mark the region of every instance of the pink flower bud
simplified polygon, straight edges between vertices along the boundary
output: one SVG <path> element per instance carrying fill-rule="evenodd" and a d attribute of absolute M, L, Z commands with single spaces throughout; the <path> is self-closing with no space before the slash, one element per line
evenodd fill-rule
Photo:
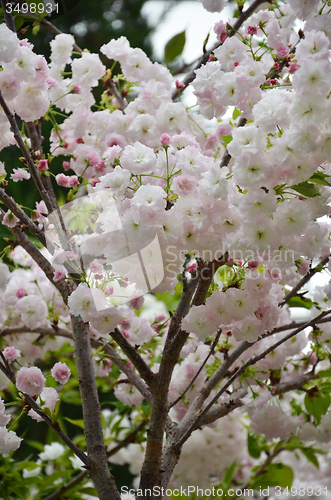
<path fill-rule="evenodd" d="M 70 162 L 67 161 L 63 161 L 63 164 L 62 164 L 65 171 L 68 171 L 70 168 Z"/>
<path fill-rule="evenodd" d="M 23 298 L 26 294 L 25 290 L 23 289 L 25 288 L 18 288 L 15 294 L 18 299 Z"/>
<path fill-rule="evenodd" d="M 255 35 L 257 34 L 258 26 L 256 25 L 254 26 L 248 26 L 247 31 L 247 33 L 251 35 Z"/>
<path fill-rule="evenodd" d="M 192 275 L 196 270 L 196 263 L 193 263 L 187 266 L 187 272 L 191 273 Z"/>
<path fill-rule="evenodd" d="M 234 67 L 237 67 L 239 64 L 239 62 L 237 61 L 234 62 Z"/>
<path fill-rule="evenodd" d="M 295 62 L 290 62 L 289 65 L 289 73 L 291 73 L 291 74 L 298 70 L 299 68 L 298 64 Z"/>
<path fill-rule="evenodd" d="M 75 94 L 81 94 L 81 89 L 79 84 L 77 83 L 73 86 L 72 91 Z"/>
<path fill-rule="evenodd" d="M 99 280 L 103 279 L 103 274 L 94 274 L 94 278 L 95 280 Z"/>
<path fill-rule="evenodd" d="M 10 363 L 14 361 L 18 358 L 21 357 L 21 351 L 17 349 L 13 346 L 9 347 L 6 347 L 3 352 L 3 354 L 6 360 Z"/>
<path fill-rule="evenodd" d="M 101 371 L 107 373 L 109 373 L 110 372 L 112 367 L 112 363 L 111 359 L 107 358 L 103 360 L 101 364 Z"/>
<path fill-rule="evenodd" d="M 83 139 L 84 138 L 77 138 L 76 141 L 77 144 L 80 144 L 84 142 Z"/>
<path fill-rule="evenodd" d="M 104 293 L 106 296 L 112 295 L 114 290 L 112 286 L 108 288 L 107 288 Z"/>
<path fill-rule="evenodd" d="M 38 172 L 41 172 L 49 169 L 48 165 L 48 161 L 45 159 L 41 159 L 38 164 L 37 167 Z"/>
<path fill-rule="evenodd" d="M 49 78 L 46 78 L 46 82 L 50 88 L 55 87 L 53 86 L 57 85 L 57 80 L 51 77 L 47 77 Z"/>
<path fill-rule="evenodd" d="M 39 368 L 35 367 L 21 367 L 17 373 L 16 382 L 16 386 L 18 390 L 31 396 L 32 397 L 36 395 L 41 393 L 45 385 L 46 380 L 42 372 Z"/>
<path fill-rule="evenodd" d="M 56 271 L 54 274 L 54 279 L 53 277 L 54 282 L 57 282 L 65 278 L 65 273 L 60 271 Z"/>
<path fill-rule="evenodd" d="M 185 88 L 185 84 L 184 83 L 179 81 L 180 80 L 177 80 L 175 81 L 176 87 L 178 90 Z"/>
<path fill-rule="evenodd" d="M 59 362 L 52 367 L 51 373 L 54 379 L 58 382 L 63 385 L 67 382 L 70 376 L 71 372 L 67 365 L 65 363 Z"/>
<path fill-rule="evenodd" d="M 252 261 L 248 261 L 248 268 L 251 269 L 257 269 L 258 265 L 259 267 L 259 262 L 255 260 L 250 260 Z"/>
<path fill-rule="evenodd" d="M 160 140 L 161 144 L 161 145 L 166 146 L 168 146 L 170 144 L 170 140 L 171 138 L 168 134 L 164 133 L 161 136 Z"/>

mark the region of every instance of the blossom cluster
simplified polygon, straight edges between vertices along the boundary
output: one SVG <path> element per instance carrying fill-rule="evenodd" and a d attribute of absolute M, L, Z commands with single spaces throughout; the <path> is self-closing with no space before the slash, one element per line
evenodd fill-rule
<path fill-rule="evenodd" d="M 119 61 L 124 82 L 138 95 L 122 102 L 104 93 L 97 111 L 91 110 L 95 102 L 93 91 L 101 78 L 106 87 L 109 76 L 99 55 L 86 52 L 77 57 L 73 53 L 74 36 L 60 33 L 51 43 L 50 63 L 35 53 L 29 41 L 19 39 L 4 24 L 0 25 L 0 89 L 11 111 L 26 121 L 33 121 L 58 109 L 67 117 L 52 129 L 49 157 L 38 160 L 37 172 L 52 171 L 52 158 L 61 157 L 64 171 L 54 178 L 60 186 L 70 189 L 71 202 L 47 217 L 45 202 L 37 203 L 33 218 L 44 231 L 49 245 L 40 252 L 54 268 L 54 283 L 74 277 L 80 281 L 65 304 L 55 287 L 20 245 L 9 254 L 15 266 L 10 273 L 6 264 L 0 264 L 0 326 L 14 329 L 3 355 L 14 367 L 18 357 L 22 366 L 16 372 L 16 390 L 35 398 L 41 409 L 55 413 L 59 391 L 46 385 L 45 374 L 34 364 L 49 351 L 61 347 L 65 341 L 58 335 L 39 342 L 39 332 L 63 330 L 70 335 L 70 314 L 88 322 L 92 341 L 108 342 L 114 329 L 135 349 L 152 372 L 157 373 L 170 321 L 169 309 L 153 295 L 146 292 L 175 294 L 179 289 L 210 270 L 209 263 L 223 263 L 214 271 L 205 302 L 190 307 L 179 327 L 188 337 L 172 376 L 168 396 L 170 403 L 182 395 L 204 362 L 198 376 L 170 414 L 174 421 L 181 423 L 202 386 L 243 342 L 250 345 L 237 359 L 238 365 L 265 351 L 292 330 L 290 308 L 282 303 L 284 296 L 312 266 L 330 255 L 330 212 L 331 94 L 330 31 L 319 1 L 299 2 L 291 0 L 280 8 L 259 9 L 234 32 L 235 18 L 226 25 L 221 21 L 214 27 L 220 42 L 207 63 L 196 70 L 192 86 L 199 108 L 199 113 L 172 98 L 174 87 L 171 71 L 157 63 L 152 63 L 140 48 L 132 48 L 125 37 L 110 41 L 99 50 L 110 61 Z M 207 425 L 186 444 L 172 480 L 175 484 L 192 484 L 192 469 L 200 486 L 211 484 L 195 450 L 212 452 L 211 472 L 218 480 L 236 459 L 245 475 L 254 462 L 244 449 L 247 421 L 255 433 L 263 433 L 267 439 L 287 439 L 298 432 L 302 439 L 330 443 L 330 411 L 326 410 L 318 428 L 307 421 L 307 413 L 296 410 L 305 404 L 301 394 L 277 400 L 272 385 L 289 383 L 312 367 L 327 370 L 331 331 L 328 322 L 301 332 L 261 358 L 241 386 L 247 389 L 242 401 L 247 415 L 238 410 L 212 427 Z M 113 390 L 117 399 L 127 406 L 139 406 L 145 397 L 121 373 Z M 330 285 L 309 290 L 310 296 L 298 298 L 316 314 L 331 307 Z M 9 418 L 0 399 L 0 451 L 5 454 L 19 447 L 20 439 L 5 428 Z M 131 473 L 138 475 L 143 451 L 140 444 L 133 444 L 113 457 L 115 463 L 131 462 Z M 94 361 L 95 376 L 107 378 L 115 371 L 115 361 L 97 352 Z M 4 112 L 0 112 L 0 150 L 15 141 Z M 68 383 L 70 367 L 58 361 L 51 370 L 52 377 L 61 385 Z M 63 248 L 57 217 L 62 216 L 70 239 L 68 248 Z M 205 7 L 212 12 L 222 11 L 224 0 L 203 0 Z M 25 182 L 31 175 L 22 167 L 10 175 L 13 182 Z M 9 209 L 2 223 L 13 229 L 19 220 Z M 296 18 L 305 21 L 304 38 L 293 28 Z M 205 404 L 212 402 L 218 390 L 226 384 L 225 379 L 212 390 Z M 41 411 L 29 410 L 29 416 L 42 422 Z M 88 195 L 74 198 L 81 183 Z M 210 343 L 219 335 L 218 346 L 210 355 Z M 227 401 L 227 393 L 218 398 L 219 405 Z M 135 371 L 130 360 L 124 366 Z M 176 85 L 180 94 L 185 85 Z M 1 380 L 2 389 L 10 382 Z"/>

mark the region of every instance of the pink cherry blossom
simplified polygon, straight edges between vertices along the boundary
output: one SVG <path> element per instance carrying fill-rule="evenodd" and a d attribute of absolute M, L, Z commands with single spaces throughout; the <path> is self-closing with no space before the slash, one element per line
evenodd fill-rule
<path fill-rule="evenodd" d="M 3 350 L 3 354 L 6 359 L 8 362 L 12 362 L 16 360 L 17 358 L 21 357 L 21 351 L 17 349 L 13 346 L 9 346 L 11 347 L 7 347 Z"/>
<path fill-rule="evenodd" d="M 26 179 L 27 181 L 31 177 L 29 172 L 23 169 L 19 168 L 20 169 L 13 169 L 14 174 L 13 172 L 11 175 L 11 179 L 15 182 L 17 182 Z"/>
<path fill-rule="evenodd" d="M 38 171 L 41 172 L 45 170 L 47 170 L 49 169 L 48 165 L 48 161 L 45 159 L 41 159 L 38 164 L 37 167 Z"/>
<path fill-rule="evenodd" d="M 65 363 L 59 362 L 52 367 L 51 373 L 54 379 L 58 382 L 63 385 L 67 382 L 70 376 L 71 372 L 67 365 Z"/>
<path fill-rule="evenodd" d="M 18 390 L 29 395 L 33 397 L 34 396 L 41 393 L 45 385 L 46 380 L 42 372 L 39 368 L 35 367 L 21 367 L 17 373 L 16 378 L 16 386 Z"/>

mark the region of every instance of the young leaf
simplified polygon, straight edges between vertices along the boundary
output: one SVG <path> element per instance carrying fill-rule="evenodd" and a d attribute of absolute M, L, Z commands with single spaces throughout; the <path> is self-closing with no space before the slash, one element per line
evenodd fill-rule
<path fill-rule="evenodd" d="M 297 185 L 290 186 L 290 190 L 291 189 L 306 197 L 311 197 L 320 196 L 319 192 L 313 184 L 306 181 L 302 182 Z"/>
<path fill-rule="evenodd" d="M 256 477 L 250 485 L 250 487 L 254 489 L 265 488 L 275 486 L 281 486 L 282 488 L 291 487 L 294 478 L 294 474 L 292 468 L 288 466 L 281 463 L 277 463 L 275 464 L 270 464 L 264 472 Z"/>
<path fill-rule="evenodd" d="M 84 423 L 83 419 L 76 419 L 78 420 L 71 419 L 67 417 L 64 417 L 65 421 L 66 420 L 73 425 L 74 425 L 83 429 L 84 429 Z"/>
<path fill-rule="evenodd" d="M 288 302 L 289 307 L 300 307 L 310 309 L 313 307 L 313 303 L 310 299 L 303 297 L 292 297 Z"/>
<path fill-rule="evenodd" d="M 171 62 L 182 53 L 186 42 L 186 34 L 185 29 L 184 31 L 176 35 L 168 41 L 165 47 L 164 52 L 164 59 L 167 64 Z"/>
<path fill-rule="evenodd" d="M 311 176 L 308 180 L 314 183 L 323 185 L 327 186 L 331 186 L 330 182 L 327 181 L 326 178 L 330 177 L 330 176 L 321 172 L 317 172 Z"/>
<path fill-rule="evenodd" d="M 311 390 L 310 392 L 306 393 L 304 401 L 305 406 L 308 413 L 314 417 L 317 424 L 319 424 L 321 420 L 322 415 L 326 414 L 331 403 L 331 398 L 329 394 L 319 391 Z"/>

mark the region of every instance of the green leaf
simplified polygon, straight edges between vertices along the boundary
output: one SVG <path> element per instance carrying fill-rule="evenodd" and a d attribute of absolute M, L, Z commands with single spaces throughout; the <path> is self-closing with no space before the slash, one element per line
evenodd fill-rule
<path fill-rule="evenodd" d="M 321 420 L 322 415 L 326 414 L 331 403 L 331 398 L 329 394 L 314 389 L 307 393 L 306 393 L 304 401 L 307 412 L 314 417 L 317 424 L 319 424 Z"/>
<path fill-rule="evenodd" d="M 331 369 L 329 370 L 322 370 L 318 372 L 318 376 L 321 378 L 327 378 L 331 377 Z"/>
<path fill-rule="evenodd" d="M 241 115 L 241 111 L 237 108 L 235 106 L 235 108 L 232 115 L 232 119 L 235 120 Z"/>
<path fill-rule="evenodd" d="M 25 21 L 24 17 L 20 15 L 16 15 L 15 18 L 15 27 L 16 31 L 17 31 L 21 28 Z"/>
<path fill-rule="evenodd" d="M 261 474 L 256 477 L 250 485 L 251 488 L 256 489 L 269 487 L 276 486 L 281 486 L 282 488 L 291 487 L 294 478 L 294 474 L 292 468 L 288 466 L 281 463 L 274 464 L 269 464 L 266 470 Z M 257 471 L 259 466 L 257 466 L 256 469 Z"/>
<path fill-rule="evenodd" d="M 318 469 L 319 469 L 319 463 L 315 454 L 313 448 L 306 448 L 304 447 L 300 449 L 303 454 L 307 459 L 310 462 Z"/>
<path fill-rule="evenodd" d="M 260 457 L 261 453 L 261 449 L 258 441 L 258 437 L 257 437 L 252 434 L 248 434 L 248 451 L 249 453 L 253 458 L 257 459 Z"/>
<path fill-rule="evenodd" d="M 300 297 L 296 296 L 298 297 L 292 297 L 288 302 L 289 307 L 300 307 L 308 309 L 311 309 L 313 306 L 313 302 L 309 299 L 304 297 Z"/>
<path fill-rule="evenodd" d="M 76 419 L 76 420 L 68 418 L 69 417 L 64 417 L 64 420 L 66 420 L 73 425 L 74 425 L 83 429 L 84 431 L 84 423 L 83 419 Z"/>
<path fill-rule="evenodd" d="M 224 477 L 223 482 L 226 486 L 227 487 L 230 485 L 233 478 L 235 474 L 236 470 L 236 461 L 234 461 L 227 471 Z"/>
<path fill-rule="evenodd" d="M 164 60 L 168 63 L 172 62 L 172 61 L 182 53 L 186 42 L 186 34 L 185 29 L 184 31 L 176 35 L 168 41 L 165 47 L 164 52 Z"/>
<path fill-rule="evenodd" d="M 33 35 L 37 35 L 39 33 L 40 29 L 40 24 L 38 24 L 34 26 L 33 27 L 32 29 Z"/>
<path fill-rule="evenodd" d="M 24 442 L 29 445 L 33 448 L 37 449 L 39 451 L 44 451 L 44 445 L 41 443 L 40 442 L 26 439 Z"/>
<path fill-rule="evenodd" d="M 18 464 L 16 469 L 19 471 L 20 470 L 26 469 L 27 470 L 31 470 L 35 469 L 40 466 L 34 462 L 29 461 L 25 461 Z"/>
<path fill-rule="evenodd" d="M 317 172 L 311 176 L 308 180 L 312 182 L 317 184 L 321 184 L 326 186 L 330 186 L 331 184 L 331 183 L 326 180 L 326 178 L 331 177 L 330 175 L 325 174 L 321 172 Z"/>
<path fill-rule="evenodd" d="M 84 487 L 79 490 L 81 494 L 82 493 L 87 494 L 93 496 L 98 497 L 98 493 L 97 493 L 96 489 L 95 489 L 91 487 Z"/>
<path fill-rule="evenodd" d="M 222 141 L 224 146 L 226 147 L 232 140 L 233 139 L 232 135 L 226 135 L 222 137 Z"/>
<path fill-rule="evenodd" d="M 290 189 L 296 191 L 306 197 L 311 197 L 320 196 L 319 192 L 313 184 L 306 181 L 302 182 L 297 185 L 290 186 Z"/>

